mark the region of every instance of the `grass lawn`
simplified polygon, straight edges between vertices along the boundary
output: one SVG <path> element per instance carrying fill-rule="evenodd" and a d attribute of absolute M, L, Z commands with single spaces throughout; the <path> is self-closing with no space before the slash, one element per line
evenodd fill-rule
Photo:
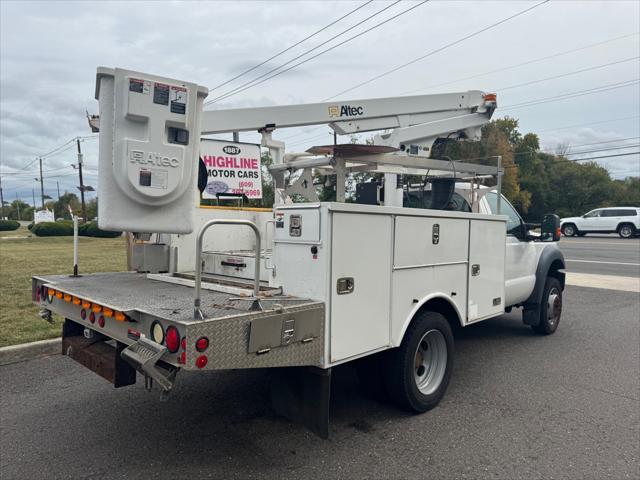
<path fill-rule="evenodd" d="M 31 276 L 35 274 L 57 274 L 72 273 L 73 259 L 73 237 L 33 237 L 26 228 L 22 227 L 15 231 L 9 232 L 0 232 L 0 244 L 0 347 L 61 336 L 62 318 L 55 318 L 55 325 L 50 325 L 39 317 L 37 307 L 31 302 Z M 108 239 L 79 237 L 79 272 L 86 273 L 126 270 L 126 243 L 124 237 Z"/>

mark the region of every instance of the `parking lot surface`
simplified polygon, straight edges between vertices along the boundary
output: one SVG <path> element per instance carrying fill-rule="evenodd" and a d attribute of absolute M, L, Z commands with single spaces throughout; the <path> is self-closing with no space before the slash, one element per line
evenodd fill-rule
<path fill-rule="evenodd" d="M 275 416 L 269 408 L 267 375 L 262 371 L 181 373 L 175 390 L 166 402 L 159 402 L 157 392 L 147 393 L 141 384 L 118 390 L 64 356 L 57 356 L 1 367 L 1 479 L 80 478 L 276 478 L 529 478 L 638 478 L 640 474 L 639 363 L 640 325 L 639 298 L 637 293 L 569 286 L 565 293 L 564 315 L 557 333 L 548 337 L 537 336 L 521 323 L 518 311 L 465 329 L 457 339 L 456 365 L 447 395 L 437 408 L 422 415 L 411 415 L 362 395 L 350 366 L 334 369 L 330 440 L 322 440 L 300 427 Z"/>

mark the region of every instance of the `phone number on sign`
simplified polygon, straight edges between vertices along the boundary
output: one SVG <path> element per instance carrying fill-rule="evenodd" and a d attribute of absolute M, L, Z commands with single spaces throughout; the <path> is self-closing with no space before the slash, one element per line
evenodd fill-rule
<path fill-rule="evenodd" d="M 233 189 L 232 188 L 231 193 L 238 194 L 243 194 L 247 196 L 248 197 L 260 197 L 261 195 L 261 190 L 259 189 L 252 189 L 254 190 L 246 189 L 239 188 L 237 189 Z"/>

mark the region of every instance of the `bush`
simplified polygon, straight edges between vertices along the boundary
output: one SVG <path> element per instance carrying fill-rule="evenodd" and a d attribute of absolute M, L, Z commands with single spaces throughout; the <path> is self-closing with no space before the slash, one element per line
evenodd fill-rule
<path fill-rule="evenodd" d="M 0 220 L 0 231 L 12 231 L 17 230 L 20 226 L 20 225 L 17 221 L 11 220 Z"/>
<path fill-rule="evenodd" d="M 80 236 L 96 237 L 103 238 L 113 238 L 121 236 L 123 232 L 113 231 L 107 231 L 99 229 L 96 221 L 92 221 L 84 224 L 80 225 L 78 230 Z"/>
<path fill-rule="evenodd" d="M 31 230 L 34 235 L 42 237 L 49 236 L 73 236 L 73 223 L 69 221 L 59 221 L 57 222 L 42 222 L 34 225 Z"/>
<path fill-rule="evenodd" d="M 27 225 L 28 230 L 30 230 L 30 232 L 35 224 L 33 223 L 35 222 L 32 222 Z"/>

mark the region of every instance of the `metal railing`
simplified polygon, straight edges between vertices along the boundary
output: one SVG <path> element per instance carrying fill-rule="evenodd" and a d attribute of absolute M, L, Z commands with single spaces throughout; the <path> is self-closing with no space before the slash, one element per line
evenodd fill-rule
<path fill-rule="evenodd" d="M 202 246 L 204 234 L 210 227 L 217 224 L 238 225 L 243 225 L 248 226 L 254 231 L 256 243 L 255 244 L 255 266 L 253 295 L 254 299 L 258 299 L 260 286 L 261 240 L 261 234 L 256 224 L 248 220 L 218 219 L 208 221 L 202 226 L 197 236 L 196 245 L 195 283 L 194 315 L 194 319 L 205 319 L 201 309 L 201 286 L 202 264 Z"/>

